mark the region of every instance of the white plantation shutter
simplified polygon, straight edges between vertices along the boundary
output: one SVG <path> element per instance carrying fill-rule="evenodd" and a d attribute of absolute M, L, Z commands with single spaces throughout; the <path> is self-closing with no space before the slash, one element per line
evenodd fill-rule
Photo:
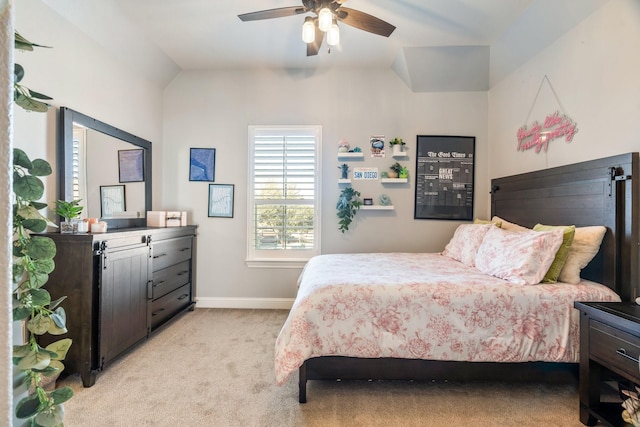
<path fill-rule="evenodd" d="M 275 261 L 287 261 L 306 260 L 319 253 L 319 208 L 319 150 L 321 138 L 321 126 L 256 127 L 252 126 L 249 130 L 249 189 L 248 260 Z"/>

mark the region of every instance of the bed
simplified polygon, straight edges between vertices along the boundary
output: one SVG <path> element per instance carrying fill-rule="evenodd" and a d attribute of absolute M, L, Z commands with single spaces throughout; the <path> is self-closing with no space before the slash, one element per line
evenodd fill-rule
<path fill-rule="evenodd" d="M 525 287 L 479 271 L 482 265 L 491 263 L 491 252 L 481 255 L 486 245 L 479 250 L 476 268 L 442 254 L 376 254 L 322 255 L 310 260 L 300 277 L 299 292 L 276 343 L 276 381 L 282 385 L 297 370 L 299 374 L 299 402 L 305 403 L 307 380 L 363 379 L 426 380 L 478 380 L 497 379 L 513 381 L 548 380 L 563 381 L 576 375 L 579 348 L 578 313 L 573 307 L 573 301 L 602 301 L 629 300 L 638 294 L 638 174 L 638 152 L 611 157 L 491 180 L 491 214 L 505 222 L 530 228 L 538 224 L 570 224 L 584 229 L 602 225 L 604 233 L 592 259 L 581 272 L 577 283 L 552 283 Z M 557 230 L 545 232 L 550 242 L 562 241 Z M 482 228 L 503 237 L 494 225 L 473 227 L 474 233 Z"/>

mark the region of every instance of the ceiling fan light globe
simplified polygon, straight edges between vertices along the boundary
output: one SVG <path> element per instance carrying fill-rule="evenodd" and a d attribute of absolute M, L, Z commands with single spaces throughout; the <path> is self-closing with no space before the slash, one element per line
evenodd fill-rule
<path fill-rule="evenodd" d="M 308 43 L 313 43 L 315 40 L 315 27 L 313 21 L 311 17 L 307 17 L 302 27 L 302 38 L 303 42 Z"/>
<path fill-rule="evenodd" d="M 340 42 L 340 34 L 338 25 L 334 22 L 327 33 L 327 44 L 330 46 L 337 46 Z"/>
<path fill-rule="evenodd" d="M 326 32 L 330 30 L 333 20 L 333 14 L 329 8 L 325 7 L 318 12 L 318 26 L 321 31 Z"/>

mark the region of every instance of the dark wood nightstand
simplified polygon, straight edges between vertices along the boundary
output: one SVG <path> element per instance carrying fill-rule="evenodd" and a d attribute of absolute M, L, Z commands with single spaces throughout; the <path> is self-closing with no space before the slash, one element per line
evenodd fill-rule
<path fill-rule="evenodd" d="M 638 358 L 640 357 L 640 306 L 630 302 L 613 303 L 601 302 L 590 302 L 586 303 L 576 302 L 573 306 L 581 311 L 580 328 L 580 377 L 579 381 L 580 421 L 586 425 L 595 425 L 598 420 L 610 427 L 625 426 L 621 414 L 623 409 L 620 403 L 608 403 L 600 401 L 602 373 L 609 371 L 637 384 L 640 384 L 640 371 Z"/>

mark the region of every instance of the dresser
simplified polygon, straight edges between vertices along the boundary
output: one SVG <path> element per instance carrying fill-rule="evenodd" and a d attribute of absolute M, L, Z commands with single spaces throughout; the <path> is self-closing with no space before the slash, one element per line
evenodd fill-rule
<path fill-rule="evenodd" d="M 579 391 L 580 405 L 579 410 L 580 421 L 586 425 L 595 425 L 598 420 L 608 426 L 625 426 L 621 414 L 623 409 L 620 402 L 601 402 L 601 394 L 602 380 L 606 377 L 617 376 L 640 385 L 640 368 L 639 364 L 640 350 L 640 306 L 631 302 L 612 303 L 602 302 L 576 302 L 575 306 L 580 312 L 580 368 Z"/>
<path fill-rule="evenodd" d="M 79 373 L 85 387 L 92 386 L 96 380 L 97 373 L 104 369 L 116 358 L 132 348 L 181 313 L 194 309 L 195 281 L 196 226 L 162 228 L 139 228 L 116 230 L 98 234 L 69 234 L 51 233 L 45 234 L 56 242 L 57 252 L 54 259 L 56 266 L 46 286 L 53 300 L 66 296 L 61 305 L 66 311 L 68 333 L 60 337 L 43 336 L 43 344 L 65 337 L 71 338 L 73 342 L 65 360 L 65 375 Z"/>

